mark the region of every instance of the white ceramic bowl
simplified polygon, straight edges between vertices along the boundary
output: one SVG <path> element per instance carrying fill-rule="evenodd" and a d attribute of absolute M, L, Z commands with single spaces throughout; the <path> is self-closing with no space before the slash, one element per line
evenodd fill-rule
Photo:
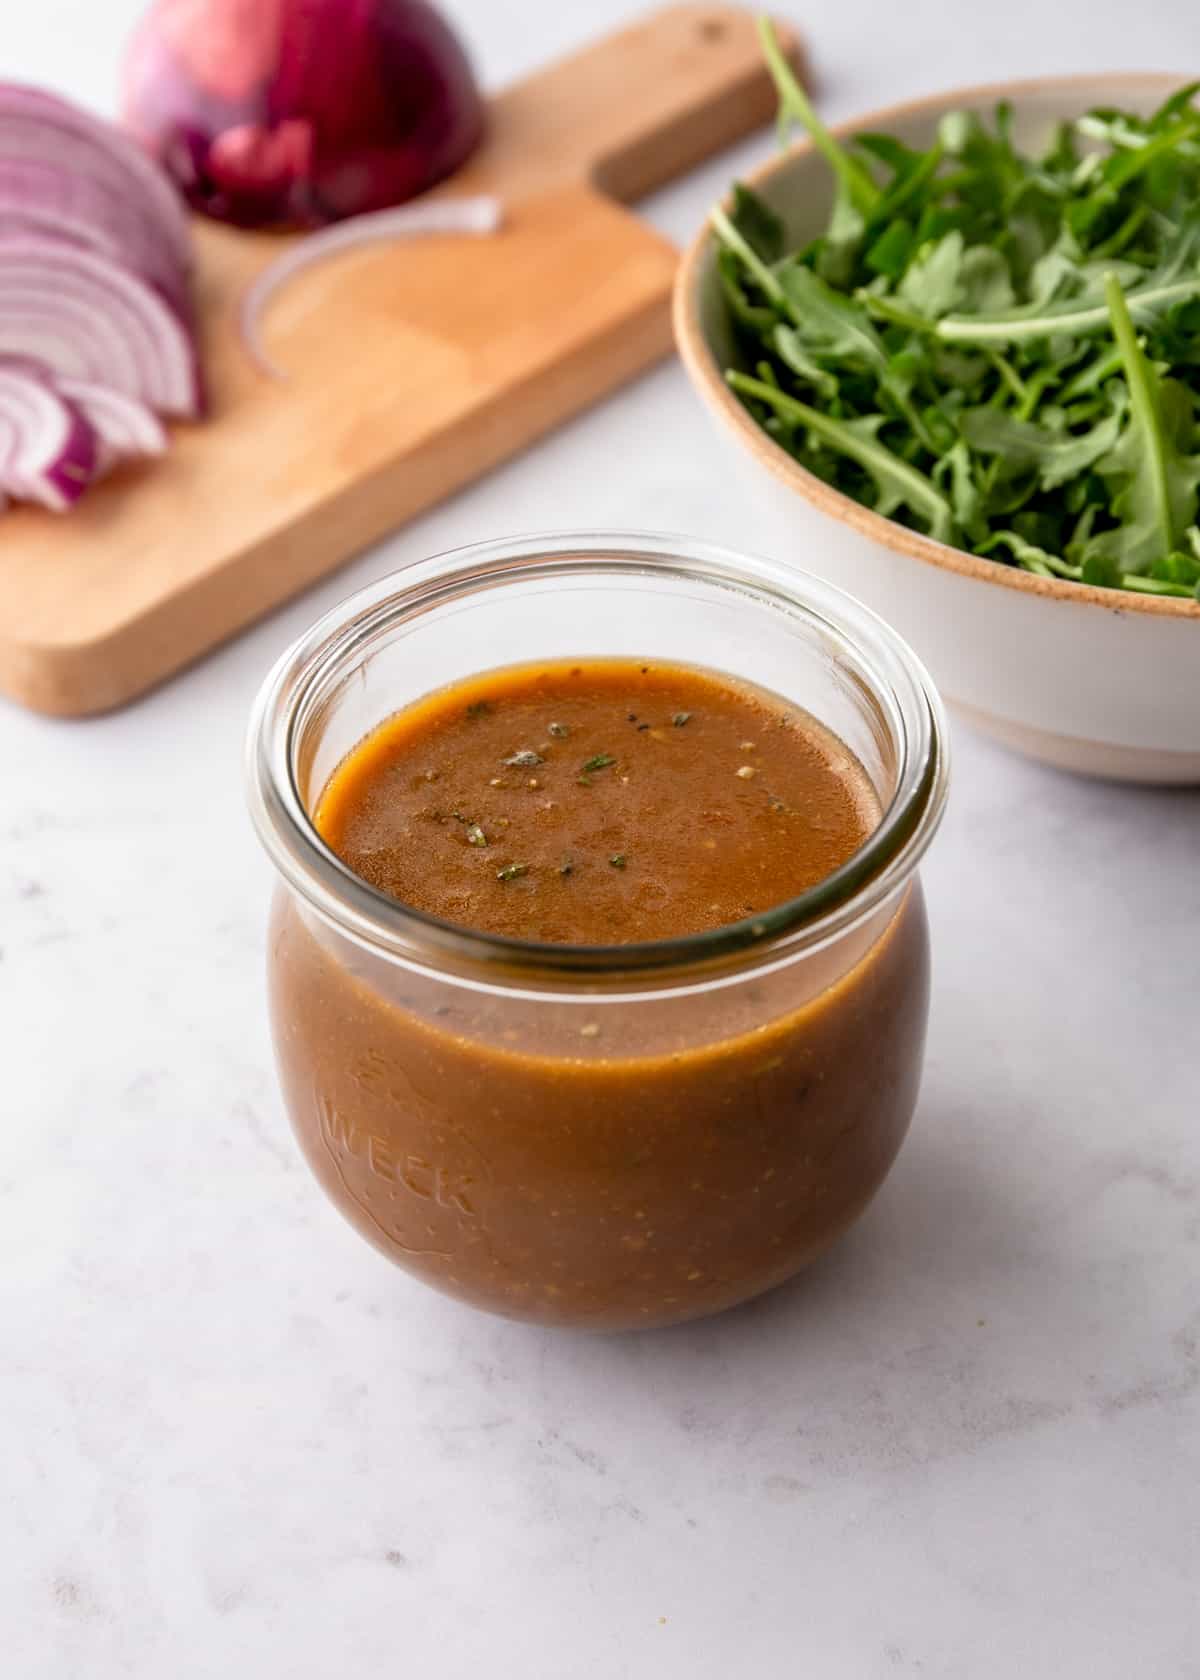
<path fill-rule="evenodd" d="M 722 369 L 733 360 L 733 345 L 716 271 L 714 241 L 706 229 L 696 239 L 681 264 L 675 294 L 676 339 L 691 381 L 737 447 L 731 451 L 749 469 L 754 521 L 749 539 L 829 579 L 872 606 L 918 650 L 948 700 L 973 723 L 1016 749 L 1052 764 L 1087 773 L 1139 782 L 1200 782 L 1200 604 L 1047 579 L 936 543 L 860 506 L 808 472 L 765 434 L 723 382 Z M 838 132 L 886 131 L 918 147 L 931 144 L 940 116 L 957 108 L 989 114 L 999 98 L 1013 103 L 1016 142 L 1036 149 L 1057 121 L 1103 103 L 1150 112 L 1184 77 L 1120 74 L 1016 83 L 963 90 L 875 112 L 842 127 Z M 831 196 L 828 167 L 807 144 L 779 156 L 751 179 L 799 244 L 825 225 Z"/>

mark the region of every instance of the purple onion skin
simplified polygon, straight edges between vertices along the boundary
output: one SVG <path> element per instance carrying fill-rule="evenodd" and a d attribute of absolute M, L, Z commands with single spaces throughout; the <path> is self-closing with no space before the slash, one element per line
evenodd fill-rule
<path fill-rule="evenodd" d="M 459 39 L 425 0 L 158 0 L 134 38 L 126 67 L 124 109 L 127 122 L 161 162 L 194 207 L 214 218 L 247 227 L 313 227 L 408 200 L 462 165 L 482 137 L 485 110 Z"/>
<path fill-rule="evenodd" d="M 54 495 L 62 498 L 68 508 L 73 506 L 81 497 L 96 475 L 100 461 L 98 437 L 93 427 L 77 406 L 66 398 L 60 397 L 71 416 L 71 425 L 58 457 L 44 469 L 44 476 Z"/>

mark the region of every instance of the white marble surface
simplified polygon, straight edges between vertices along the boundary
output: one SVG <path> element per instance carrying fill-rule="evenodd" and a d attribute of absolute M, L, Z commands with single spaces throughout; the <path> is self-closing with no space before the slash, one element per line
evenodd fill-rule
<path fill-rule="evenodd" d="M 1197 1532 L 1200 1226 L 1200 794 L 1088 786 L 1013 760 L 960 730 L 952 811 L 926 871 L 938 962 L 928 1073 L 915 1130 L 890 1182 L 859 1230 L 806 1280 L 722 1321 L 639 1338 L 591 1339 L 495 1323 L 421 1290 L 368 1250 L 324 1203 L 293 1150 L 269 1066 L 261 976 L 267 874 L 243 814 L 239 762 L 244 715 L 267 663 L 314 614 L 352 586 L 435 548 L 503 531 L 592 521 L 690 529 L 753 545 L 756 528 L 677 369 L 667 367 L 125 714 L 82 725 L 47 723 L 0 704 L 0 1583 L 1 1671 L 17 1680 L 410 1674 L 453 1680 L 480 1672 L 553 1680 L 872 1680 L 888 1676 L 1158 1680 L 1200 1675 Z M 840 114 L 953 81 L 1092 65 L 1197 66 L 1193 0 L 958 3 L 845 0 L 807 12 L 829 111 Z M 8 0 L 0 65 L 106 103 L 134 0 Z M 627 13 L 604 0 L 463 0 L 457 7 L 494 81 Z M 650 214 L 681 237 L 730 173 L 728 159 L 655 201 Z"/>

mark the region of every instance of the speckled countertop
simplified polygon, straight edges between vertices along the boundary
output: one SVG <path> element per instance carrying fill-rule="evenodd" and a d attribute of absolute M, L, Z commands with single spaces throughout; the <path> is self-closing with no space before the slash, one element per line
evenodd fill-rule
<path fill-rule="evenodd" d="M 0 1512 L 2 1665 L 11 1680 L 316 1679 L 355 1674 L 598 1680 L 873 1680 L 894 1675 L 1176 1680 L 1200 1675 L 1200 794 L 1093 786 L 1023 764 L 959 729 L 952 810 L 925 873 L 937 946 L 928 1076 L 912 1137 L 875 1208 L 842 1247 L 801 1282 L 718 1322 L 621 1340 L 546 1333 L 480 1318 L 393 1273 L 326 1206 L 293 1148 L 272 1079 L 260 982 L 267 875 L 243 814 L 239 762 L 244 719 L 258 680 L 287 639 L 348 588 L 433 549 L 510 530 L 592 522 L 689 529 L 751 547 L 762 540 L 678 371 L 666 367 L 127 713 L 81 726 L 47 723 L 0 704 Z M 909 92 L 1010 73 L 1139 64 L 1195 69 L 1190 0 L 1144 0 L 1135 19 L 1116 5 L 845 0 L 809 11 L 829 110 L 840 116 Z M 48 0 L 4 14 L 3 67 L 106 102 L 135 0 Z M 598 0 L 461 1 L 456 9 L 493 81 L 595 32 L 632 9 Z M 729 159 L 654 201 L 652 219 L 682 237 L 729 174 Z"/>

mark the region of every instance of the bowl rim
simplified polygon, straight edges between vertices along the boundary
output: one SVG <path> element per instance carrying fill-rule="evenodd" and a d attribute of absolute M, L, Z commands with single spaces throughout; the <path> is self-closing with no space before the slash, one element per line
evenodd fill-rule
<path fill-rule="evenodd" d="M 995 584 L 1045 599 L 1098 607 L 1109 613 L 1134 612 L 1175 619 L 1200 619 L 1200 601 L 1105 588 L 1061 578 L 1048 578 L 946 545 L 868 509 L 810 472 L 765 434 L 727 385 L 702 328 L 699 303 L 704 263 L 715 239 L 707 218 L 684 251 L 676 276 L 673 297 L 673 324 L 677 349 L 693 385 L 766 469 L 826 514 L 897 553 L 979 582 Z M 1113 90 L 1119 87 L 1169 90 L 1186 84 L 1187 75 L 1164 71 L 1115 71 L 1047 76 L 965 86 L 880 107 L 837 123 L 830 131 L 842 140 L 863 131 L 880 131 L 896 119 L 927 113 L 940 114 L 962 103 L 1019 99 L 1039 94 L 1082 94 L 1084 89 Z M 801 141 L 740 178 L 755 188 L 816 153 L 812 141 Z"/>

